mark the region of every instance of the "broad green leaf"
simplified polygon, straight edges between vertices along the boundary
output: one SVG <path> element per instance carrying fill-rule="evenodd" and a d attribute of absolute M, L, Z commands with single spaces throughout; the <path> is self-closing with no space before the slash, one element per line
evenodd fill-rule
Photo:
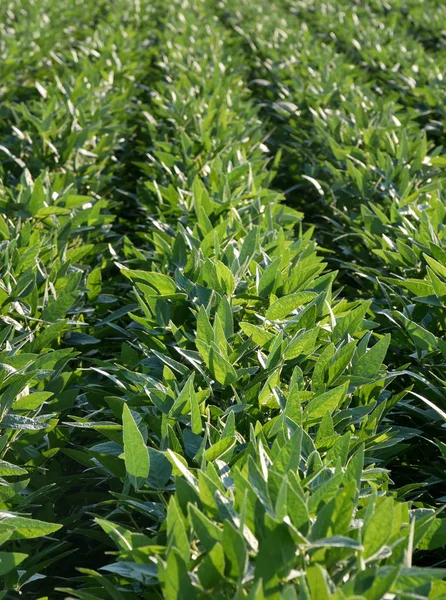
<path fill-rule="evenodd" d="M 328 377 L 327 384 L 331 385 L 336 382 L 338 378 L 342 375 L 347 367 L 350 363 L 355 351 L 356 345 L 356 341 L 351 341 L 350 343 L 346 344 L 339 349 L 336 353 L 328 369 Z"/>
<path fill-rule="evenodd" d="M 311 329 L 303 332 L 290 341 L 285 350 L 284 356 L 286 360 L 292 360 L 303 354 L 306 358 L 314 352 L 319 331 L 318 326 Z"/>
<path fill-rule="evenodd" d="M 106 533 L 111 537 L 118 548 L 124 550 L 129 550 L 133 549 L 132 536 L 131 532 L 120 525 L 104 519 L 96 518 L 94 519 Z"/>
<path fill-rule="evenodd" d="M 308 501 L 308 509 L 311 515 L 316 515 L 321 503 L 327 504 L 331 500 L 336 497 L 339 491 L 339 487 L 343 480 L 343 473 L 337 473 L 321 484 L 314 490 Z"/>
<path fill-rule="evenodd" d="M 40 407 L 43 403 L 54 395 L 52 392 L 36 392 L 20 397 L 14 402 L 13 407 L 14 410 L 24 410 L 29 411 L 34 410 Z"/>
<path fill-rule="evenodd" d="M 205 363 L 209 366 L 210 359 L 211 345 L 214 340 L 214 333 L 207 314 L 203 306 L 201 306 L 198 313 L 197 324 L 196 345 L 199 352 Z"/>
<path fill-rule="evenodd" d="M 317 564 L 309 567 L 306 572 L 306 579 L 311 595 L 311 600 L 330 600 L 330 593 L 328 583 L 328 576 L 322 566 Z"/>
<path fill-rule="evenodd" d="M 354 594 L 367 600 L 382 600 L 392 587 L 398 576 L 399 568 L 380 568 L 373 567 L 359 572 L 342 587 L 347 598 Z"/>
<path fill-rule="evenodd" d="M 295 557 L 296 547 L 289 530 L 286 525 L 280 524 L 267 534 L 260 546 L 256 561 L 255 574 L 255 580 L 262 579 L 266 588 L 270 589 L 279 583 L 279 581 L 287 576 L 293 566 Z"/>
<path fill-rule="evenodd" d="M 313 371 L 312 380 L 312 390 L 317 391 L 324 387 L 325 374 L 331 361 L 333 357 L 335 352 L 335 345 L 331 343 L 327 345 L 319 356 L 316 364 Z"/>
<path fill-rule="evenodd" d="M 191 427 L 193 434 L 200 435 L 202 431 L 202 425 L 200 409 L 198 403 L 196 394 L 192 386 L 190 397 L 191 413 Z"/>
<path fill-rule="evenodd" d="M 220 541 L 222 536 L 221 531 L 212 521 L 195 506 L 192 504 L 188 504 L 189 520 L 197 536 L 199 544 L 204 547 L 205 551 L 209 552 L 215 544 L 216 542 Z"/>
<path fill-rule="evenodd" d="M 47 174 L 43 172 L 35 181 L 33 185 L 33 189 L 28 205 L 28 209 L 33 216 L 37 215 L 40 209 L 43 207 L 47 197 L 44 186 L 44 182 Z"/>
<path fill-rule="evenodd" d="M 189 600 L 194 597 L 194 589 L 189 577 L 186 564 L 177 551 L 174 550 L 169 553 L 167 560 L 166 571 L 164 577 L 163 593 L 165 600 Z"/>
<path fill-rule="evenodd" d="M 240 252 L 239 261 L 241 265 L 247 264 L 251 260 L 255 253 L 256 253 L 259 241 L 259 231 L 256 226 L 249 231 L 244 240 Z"/>
<path fill-rule="evenodd" d="M 391 338 L 390 334 L 387 334 L 381 339 L 358 360 L 353 369 L 353 374 L 356 376 L 366 378 L 372 378 L 376 376 L 380 370 L 389 346 Z"/>
<path fill-rule="evenodd" d="M 24 561 L 28 556 L 27 554 L 12 552 L 0 552 L 0 576 L 2 576 L 14 569 Z"/>
<path fill-rule="evenodd" d="M 0 512 L 0 532 L 11 529 L 13 530 L 10 540 L 26 539 L 30 539 L 49 535 L 57 531 L 62 528 L 62 525 L 44 522 L 39 520 L 15 515 L 7 512 Z"/>
<path fill-rule="evenodd" d="M 243 332 L 249 337 L 251 337 L 255 344 L 257 344 L 262 347 L 266 347 L 274 338 L 274 334 L 271 333 L 262 328 L 247 322 L 241 322 L 239 325 Z"/>
<path fill-rule="evenodd" d="M 167 513 L 167 520 L 168 550 L 167 548 L 168 555 L 174 548 L 184 560 L 188 562 L 190 554 L 190 545 L 184 521 L 177 502 L 173 496 L 172 496 L 169 503 Z"/>
<path fill-rule="evenodd" d="M 229 385 L 235 382 L 237 378 L 236 372 L 233 367 L 221 354 L 215 343 L 211 344 L 209 359 L 209 369 L 211 373 L 220 384 L 225 385 Z"/>
<path fill-rule="evenodd" d="M 298 292 L 283 297 L 273 302 L 266 312 L 266 318 L 269 320 L 278 320 L 284 318 L 299 307 L 306 304 L 318 296 L 313 292 Z"/>
<path fill-rule="evenodd" d="M 42 319 L 50 323 L 57 321 L 66 315 L 67 311 L 71 308 L 75 301 L 78 294 L 72 293 L 61 294 L 56 300 L 51 300 L 45 308 L 42 314 Z"/>
<path fill-rule="evenodd" d="M 217 542 L 210 551 L 205 556 L 199 566 L 197 573 L 201 585 L 206 589 L 211 589 L 218 585 L 222 580 L 224 576 L 225 564 L 225 557 L 222 545 Z"/>
<path fill-rule="evenodd" d="M 394 514 L 393 500 L 390 498 L 385 498 L 379 504 L 366 527 L 363 539 L 364 553 L 364 557 L 368 558 L 380 550 L 386 543 L 391 533 Z"/>
<path fill-rule="evenodd" d="M 423 253 L 423 256 L 435 273 L 441 277 L 446 278 L 446 266 L 443 265 L 432 257 L 428 255 Z"/>
<path fill-rule="evenodd" d="M 410 320 L 401 313 L 399 313 L 399 317 L 411 338 L 416 348 L 421 351 L 425 350 L 430 351 L 438 347 L 438 342 L 436 336 L 414 321 Z"/>
<path fill-rule="evenodd" d="M 0 460 L 0 477 L 10 476 L 15 475 L 20 475 L 27 474 L 27 470 L 3 460 Z"/>
<path fill-rule="evenodd" d="M 162 489 L 168 482 L 172 473 L 172 466 L 169 460 L 164 453 L 159 451 L 152 447 L 148 447 L 149 459 L 149 474 L 147 480 L 147 485 L 152 488 L 157 489 Z"/>
<path fill-rule="evenodd" d="M 177 417 L 183 414 L 187 414 L 191 409 L 192 396 L 195 395 L 194 386 L 194 381 L 195 375 L 193 371 L 192 373 L 184 385 L 180 393 L 173 404 L 169 412 L 170 416 Z"/>
<path fill-rule="evenodd" d="M 261 275 L 260 280 L 258 286 L 258 294 L 263 297 L 268 298 L 271 293 L 275 292 L 275 288 L 276 282 L 278 276 L 281 259 L 277 257 L 270 264 Z"/>
<path fill-rule="evenodd" d="M 148 284 L 153 290 L 153 295 L 168 295 L 175 294 L 176 290 L 175 282 L 169 277 L 161 273 L 138 270 L 132 270 L 123 268 L 122 273 L 127 277 L 136 283 L 140 282 Z"/>
<path fill-rule="evenodd" d="M 352 337 L 358 329 L 370 306 L 371 302 L 364 302 L 346 315 L 337 319 L 335 327 L 333 331 L 332 340 L 335 343 L 339 342 L 344 336 L 348 334 Z"/>
<path fill-rule="evenodd" d="M 216 442 L 216 443 L 206 450 L 205 455 L 207 460 L 211 462 L 215 460 L 221 456 L 234 446 L 235 442 L 235 438 L 227 437 Z"/>
<path fill-rule="evenodd" d="M 310 400 L 305 410 L 304 416 L 311 421 L 322 419 L 327 411 L 331 413 L 345 401 L 348 387 L 348 383 L 345 383 L 317 396 Z"/>
<path fill-rule="evenodd" d="M 127 474 L 134 488 L 139 489 L 149 475 L 150 465 L 149 454 L 142 435 L 138 428 L 131 412 L 126 403 L 123 407 L 122 421 L 123 419 L 123 432 L 124 454 L 125 465 Z"/>
<path fill-rule="evenodd" d="M 230 522 L 226 520 L 223 526 L 223 546 L 228 576 L 234 580 L 238 580 L 243 577 L 247 566 L 248 554 L 245 542 L 241 534 Z"/>

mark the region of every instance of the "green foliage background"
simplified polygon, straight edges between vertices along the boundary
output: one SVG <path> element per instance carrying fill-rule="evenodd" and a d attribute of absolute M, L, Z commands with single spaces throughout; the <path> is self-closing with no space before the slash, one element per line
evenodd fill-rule
<path fill-rule="evenodd" d="M 138 0 L 6 0 L 0 10 L 0 598 L 115 600 L 157 599 L 446 600 L 445 440 L 446 280 L 445 134 L 446 8 L 440 0 L 277 0 L 173 0 L 169 2 Z"/>

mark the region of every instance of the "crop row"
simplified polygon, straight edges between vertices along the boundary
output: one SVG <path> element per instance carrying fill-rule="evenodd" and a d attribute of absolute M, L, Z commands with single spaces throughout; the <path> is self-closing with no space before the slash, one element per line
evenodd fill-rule
<path fill-rule="evenodd" d="M 360 71 L 337 53 L 329 53 L 317 69 L 306 65 L 322 56 L 317 45 L 306 44 L 303 36 L 282 35 L 283 17 L 279 13 L 276 20 L 265 10 L 257 28 L 251 28 L 251 7 L 246 5 L 244 14 L 238 5 L 231 14 L 229 6 L 222 17 L 242 39 L 244 46 L 256 50 L 247 54 L 252 65 L 253 89 L 260 90 L 263 114 L 277 124 L 273 135 L 275 146 L 287 149 L 281 166 L 288 201 L 301 207 L 317 205 L 322 216 L 318 218 L 313 208 L 307 215 L 318 224 L 317 237 L 335 255 L 331 264 L 341 269 L 341 279 L 348 287 L 346 293 L 349 300 L 360 296 L 373 299 L 372 309 L 383 333 L 392 332 L 389 358 L 401 374 L 395 385 L 400 392 L 408 382 L 415 385 L 418 400 L 400 403 L 396 409 L 406 425 L 415 425 L 417 440 L 407 464 L 415 471 L 408 476 L 426 484 L 426 473 L 431 473 L 430 486 L 442 497 L 443 459 L 432 440 L 441 437 L 442 415 L 443 397 L 441 368 L 444 360 L 442 349 L 443 309 L 441 305 L 444 253 L 442 249 L 443 205 L 441 200 L 443 159 L 441 146 L 434 147 L 412 114 L 370 90 Z M 419 427 L 426 444 L 425 464 L 419 464 Z M 351 72 L 349 76 L 333 83 L 339 73 Z M 282 103 L 277 102 L 277 96 L 284 98 Z"/>

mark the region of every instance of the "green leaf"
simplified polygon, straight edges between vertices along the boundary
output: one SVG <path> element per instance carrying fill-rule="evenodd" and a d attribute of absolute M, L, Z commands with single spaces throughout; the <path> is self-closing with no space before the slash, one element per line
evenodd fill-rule
<path fill-rule="evenodd" d="M 49 523 L 29 518 L 19 516 L 6 512 L 0 512 L 0 533 L 6 530 L 12 529 L 13 531 L 10 540 L 26 539 L 30 539 L 49 535 L 57 531 L 63 527 L 59 524 Z"/>
<path fill-rule="evenodd" d="M 3 418 L 1 422 L 1 428 L 8 430 L 41 430 L 46 429 L 52 425 L 39 417 L 35 419 L 20 415 L 9 414 Z"/>
<path fill-rule="evenodd" d="M 188 507 L 189 520 L 197 536 L 199 544 L 208 552 L 212 549 L 216 542 L 221 541 L 222 536 L 221 531 L 214 523 L 193 504 L 189 504 Z"/>
<path fill-rule="evenodd" d="M 0 552 L 0 576 L 2 576 L 14 569 L 24 561 L 28 556 L 27 554 L 12 552 Z"/>
<path fill-rule="evenodd" d="M 201 356 L 208 367 L 210 362 L 211 345 L 214 340 L 214 332 L 211 325 L 205 308 L 201 306 L 198 313 L 197 321 L 196 344 L 198 350 Z"/>
<path fill-rule="evenodd" d="M 280 298 L 274 302 L 267 310 L 265 315 L 268 320 L 278 320 L 284 318 L 293 311 L 314 299 L 318 294 L 311 292 L 298 292 Z"/>
<path fill-rule="evenodd" d="M 335 345 L 331 343 L 327 345 L 319 356 L 313 372 L 312 379 L 312 390 L 317 391 L 324 388 L 324 384 L 325 374 L 328 368 L 335 353 Z"/>
<path fill-rule="evenodd" d="M 42 320 L 52 323 L 65 316 L 67 312 L 72 306 L 76 300 L 77 294 L 73 293 L 67 293 L 59 296 L 57 300 L 52 300 L 45 308 L 42 314 Z"/>
<path fill-rule="evenodd" d="M 164 576 L 163 597 L 164 595 L 165 600 L 190 600 L 195 598 L 194 588 L 189 577 L 186 564 L 177 551 L 173 550 L 168 554 L 166 569 Z"/>
<path fill-rule="evenodd" d="M 370 306 L 371 302 L 363 302 L 360 306 L 353 310 L 348 312 L 348 314 L 337 319 L 335 328 L 334 328 L 332 336 L 332 342 L 337 343 L 347 335 L 353 336 L 358 329 Z"/>
<path fill-rule="evenodd" d="M 392 527 L 394 515 L 393 499 L 389 498 L 385 498 L 379 504 L 366 527 L 363 539 L 364 553 L 364 558 L 368 558 L 380 550 L 385 545 L 389 538 L 392 531 Z"/>
<path fill-rule="evenodd" d="M 430 351 L 437 348 L 438 344 L 437 337 L 417 323 L 407 318 L 402 313 L 398 313 L 398 315 L 403 324 L 414 343 L 415 347 L 421 351 L 425 350 Z"/>
<path fill-rule="evenodd" d="M 139 489 L 149 475 L 150 465 L 149 454 L 142 435 L 137 426 L 130 410 L 126 404 L 123 407 L 123 412 L 122 416 L 123 426 L 124 458 L 127 475 L 135 489 Z"/>
<path fill-rule="evenodd" d="M 245 238 L 240 251 L 239 260 L 240 265 L 248 264 L 256 252 L 259 242 L 259 231 L 257 227 L 253 227 L 248 233 Z"/>
<path fill-rule="evenodd" d="M 235 284 L 233 275 L 229 268 L 225 264 L 218 260 L 212 260 L 206 259 L 206 260 L 203 266 L 203 277 L 208 287 L 216 291 L 221 294 L 231 295 L 233 293 Z"/>
<path fill-rule="evenodd" d="M 435 273 L 441 277 L 446 278 L 446 266 L 443 265 L 439 262 L 430 256 L 424 253 L 423 252 L 423 256 Z"/>
<path fill-rule="evenodd" d="M 125 551 L 132 547 L 132 535 L 130 531 L 119 525 L 110 521 L 104 520 L 106 519 L 95 518 L 96 523 L 97 522 L 107 535 L 109 535 L 116 545 L 117 548 Z"/>
<path fill-rule="evenodd" d="M 386 355 L 390 342 L 391 338 L 390 334 L 387 334 L 381 339 L 357 361 L 353 369 L 353 375 L 364 378 L 374 378 L 379 372 Z"/>
<path fill-rule="evenodd" d="M 311 421 L 322 419 L 327 411 L 331 413 L 342 404 L 345 400 L 348 387 L 348 383 L 345 383 L 313 398 L 308 404 L 305 410 L 304 416 Z"/>
<path fill-rule="evenodd" d="M 38 352 L 45 348 L 48 348 L 54 340 L 60 336 L 67 327 L 67 322 L 64 320 L 62 320 L 47 326 L 37 335 L 33 341 L 29 342 L 26 346 L 26 351 L 30 353 Z"/>
<path fill-rule="evenodd" d="M 221 580 L 223 579 L 225 566 L 225 559 L 222 545 L 217 542 L 210 551 L 204 557 L 198 569 L 197 574 L 200 582 L 205 589 L 211 589 L 218 585 Z"/>
<path fill-rule="evenodd" d="M 325 538 L 320 538 L 316 540 L 311 542 L 311 548 L 344 548 L 359 551 L 364 548 L 355 540 L 345 536 L 338 535 Z"/>
<path fill-rule="evenodd" d="M 343 586 L 343 590 L 346 597 L 350 597 L 354 594 L 367 600 L 382 600 L 391 589 L 398 576 L 399 568 L 380 568 L 372 567 L 358 573 Z"/>
<path fill-rule="evenodd" d="M 315 515 L 321 503 L 327 504 L 331 500 L 336 497 L 339 491 L 339 487 L 343 479 L 343 473 L 339 473 L 334 475 L 323 483 L 319 485 L 309 498 L 308 507 L 310 514 Z"/>
<path fill-rule="evenodd" d="M 33 189 L 28 205 L 28 210 L 30 211 L 31 215 L 35 216 L 44 205 L 47 198 L 47 195 L 44 188 L 43 183 L 47 175 L 44 171 L 35 181 L 33 185 Z"/>
<path fill-rule="evenodd" d="M 40 407 L 43 403 L 54 395 L 52 392 L 35 392 L 21 397 L 14 402 L 13 407 L 14 410 L 28 410 L 26 411 L 34 410 Z"/>
<path fill-rule="evenodd" d="M 180 393 L 173 404 L 169 412 L 172 417 L 177 417 L 183 414 L 187 414 L 191 409 L 192 396 L 195 395 L 194 386 L 194 382 L 195 374 L 196 373 L 192 372 L 183 387 Z"/>
<path fill-rule="evenodd" d="M 206 460 L 211 462 L 215 460 L 227 452 L 231 448 L 235 445 L 235 439 L 231 437 L 227 437 L 222 439 L 221 439 L 205 451 Z"/>
<path fill-rule="evenodd" d="M 216 314 L 219 318 L 222 324 L 225 334 L 227 340 L 232 337 L 234 333 L 234 329 L 233 316 L 231 305 L 227 297 L 223 295 L 220 297 Z"/>
<path fill-rule="evenodd" d="M 316 564 L 308 568 L 306 572 L 306 578 L 311 595 L 311 600 L 330 600 L 331 597 L 328 584 L 328 575 L 321 565 Z"/>
<path fill-rule="evenodd" d="M 191 413 L 191 427 L 193 434 L 200 435 L 202 431 L 202 423 L 200 410 L 196 395 L 192 385 L 190 397 Z"/>
<path fill-rule="evenodd" d="M 275 292 L 276 281 L 278 276 L 281 260 L 278 256 L 277 258 L 273 259 L 270 265 L 266 268 L 261 277 L 259 282 L 258 289 L 258 293 L 260 297 L 268 298 L 270 294 Z"/>
<path fill-rule="evenodd" d="M 153 291 L 153 295 L 168 295 L 175 294 L 176 290 L 176 284 L 170 277 L 161 273 L 138 270 L 130 270 L 124 267 L 121 272 L 127 277 L 136 283 L 146 283 Z"/>
<path fill-rule="evenodd" d="M 226 519 L 223 526 L 223 547 L 226 560 L 226 570 L 227 574 L 231 579 L 238 580 L 243 577 L 247 566 L 248 554 L 245 542 L 240 532 Z"/>
<path fill-rule="evenodd" d="M 421 542 L 417 546 L 417 548 L 423 550 L 434 550 L 441 547 L 446 546 L 446 519 L 435 519 L 432 525 L 429 529 L 427 533 L 423 538 Z"/>
<path fill-rule="evenodd" d="M 211 345 L 209 357 L 209 369 L 214 378 L 222 385 L 229 385 L 235 382 L 237 378 L 236 372 L 233 367 L 221 354 L 219 349 L 214 342 Z"/>
<path fill-rule="evenodd" d="M 286 348 L 284 354 L 285 360 L 292 360 L 303 354 L 307 358 L 314 351 L 319 331 L 319 327 L 315 327 L 302 333 L 301 333 L 292 340 L 290 342 Z"/>
<path fill-rule="evenodd" d="M 260 546 L 256 561 L 255 574 L 255 580 L 263 579 L 265 589 L 271 589 L 284 578 L 288 575 L 295 561 L 296 546 L 290 534 L 289 528 L 283 524 L 279 524 L 271 531 L 269 531 Z"/>
<path fill-rule="evenodd" d="M 184 561 L 188 561 L 190 554 L 190 545 L 184 521 L 177 502 L 175 498 L 172 496 L 169 502 L 167 513 L 167 526 L 168 546 L 167 553 L 171 553 L 174 548 Z"/>
<path fill-rule="evenodd" d="M 251 337 L 254 343 L 262 347 L 266 346 L 273 340 L 275 336 L 271 333 L 257 326 L 247 322 L 240 322 L 240 327 L 245 334 L 249 337 Z"/>
<path fill-rule="evenodd" d="M 168 482 L 172 473 L 172 466 L 169 460 L 164 453 L 148 446 L 149 460 L 149 473 L 147 481 L 148 486 L 154 489 L 162 489 Z"/>
<path fill-rule="evenodd" d="M 27 474 L 27 470 L 3 460 L 0 460 L 0 477 L 10 476 L 15 475 L 20 475 Z"/>
<path fill-rule="evenodd" d="M 332 385 L 342 375 L 349 364 L 354 354 L 356 347 L 356 341 L 351 341 L 350 343 L 346 344 L 339 349 L 336 353 L 328 369 L 328 377 L 327 384 Z"/>

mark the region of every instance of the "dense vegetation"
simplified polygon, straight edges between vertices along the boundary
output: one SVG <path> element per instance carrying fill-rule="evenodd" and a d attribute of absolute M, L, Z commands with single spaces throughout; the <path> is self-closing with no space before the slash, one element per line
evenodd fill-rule
<path fill-rule="evenodd" d="M 255 0 L 113 0 L 6 0 L 0 3 L 0 545 L 0 598 L 115 600 L 157 599 L 446 600 L 446 521 L 441 511 L 446 499 L 446 208 L 444 194 L 446 91 L 446 6 L 439 0 Z"/>

